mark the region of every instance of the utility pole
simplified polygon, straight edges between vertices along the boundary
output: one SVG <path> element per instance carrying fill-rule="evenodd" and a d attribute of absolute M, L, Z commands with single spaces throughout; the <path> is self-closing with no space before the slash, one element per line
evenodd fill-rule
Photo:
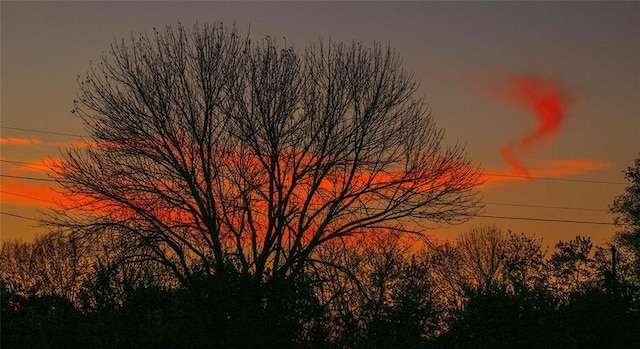
<path fill-rule="evenodd" d="M 611 246 L 611 262 L 612 264 L 611 268 L 613 277 L 616 283 L 617 283 L 616 265 L 617 263 L 616 257 L 617 251 L 615 247 L 616 246 Z"/>
<path fill-rule="evenodd" d="M 617 272 L 616 273 L 617 266 L 617 252 L 616 248 L 612 244 L 611 249 L 611 275 L 612 273 L 611 290 L 612 294 L 618 293 L 617 292 L 618 287 Z"/>

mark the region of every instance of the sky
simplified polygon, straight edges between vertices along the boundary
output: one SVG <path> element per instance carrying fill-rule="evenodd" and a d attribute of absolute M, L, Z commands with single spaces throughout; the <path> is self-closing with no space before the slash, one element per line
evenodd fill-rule
<path fill-rule="evenodd" d="M 57 186 L 47 180 L 45 159 L 59 157 L 63 149 L 87 135 L 80 120 L 70 112 L 78 90 L 77 79 L 108 50 L 112 42 L 168 25 L 224 22 L 257 39 L 267 36 L 284 39 L 299 49 L 322 38 L 334 41 L 390 44 L 403 59 L 403 64 L 420 84 L 419 94 L 426 98 L 438 126 L 445 129 L 445 144 L 464 143 L 471 159 L 485 170 L 487 182 L 479 189 L 486 205 L 482 214 L 462 225 L 437 229 L 428 233 L 435 240 L 453 239 L 460 232 L 478 225 L 492 223 L 498 227 L 541 237 L 549 247 L 579 235 L 591 237 L 596 244 L 604 244 L 616 230 L 607 208 L 625 188 L 623 172 L 640 154 L 640 2 L 182 2 L 0 2 L 0 92 L 0 206 L 0 238 L 29 240 L 43 231 L 33 220 L 50 205 Z"/>

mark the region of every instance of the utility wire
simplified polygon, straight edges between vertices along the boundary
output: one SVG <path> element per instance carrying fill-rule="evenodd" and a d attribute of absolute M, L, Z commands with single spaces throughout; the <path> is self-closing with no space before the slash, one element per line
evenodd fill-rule
<path fill-rule="evenodd" d="M 618 185 L 626 185 L 629 183 L 611 181 L 589 180 L 576 179 L 547 177 L 531 176 L 519 175 L 496 173 L 484 173 L 484 175 L 489 176 L 502 177 L 513 178 L 532 179 L 554 181 L 574 182 L 581 183 L 605 184 Z M 88 137 L 76 134 L 38 130 L 27 128 L 23 128 L 4 126 L 0 126 L 1 129 L 15 130 L 27 132 L 31 132 L 47 134 L 60 135 L 73 137 L 77 137 L 83 139 Z"/>
<path fill-rule="evenodd" d="M 587 224 L 600 225 L 614 225 L 614 223 L 608 222 L 587 221 L 569 220 L 556 219 L 536 218 L 520 217 L 506 216 L 484 215 L 478 215 L 474 217 L 501 219 L 519 220 L 548 222 L 567 223 Z"/>
<path fill-rule="evenodd" d="M 583 211 L 605 212 L 609 211 L 604 209 L 582 208 L 571 207 L 555 206 L 534 205 L 524 204 L 507 203 L 489 202 L 483 202 L 487 205 L 503 206 L 514 207 L 528 207 L 533 208 L 556 209 L 574 210 Z"/>
<path fill-rule="evenodd" d="M 485 204 L 490 205 L 516 207 L 544 208 L 545 209 L 555 209 L 574 210 L 581 211 L 604 212 L 608 212 L 608 210 L 602 209 L 583 208 L 569 207 L 556 206 L 534 205 L 523 204 L 509 203 L 485 202 Z M 56 182 L 55 180 L 49 179 L 31 177 L 10 175 L 0 174 L 1 177 L 5 177 L 21 179 L 30 180 L 46 181 L 51 182 Z"/>
<path fill-rule="evenodd" d="M 530 176 L 516 175 L 493 173 L 484 173 L 484 175 L 489 176 L 506 177 L 513 178 L 534 179 L 555 181 L 578 182 L 582 183 L 605 184 L 623 185 L 627 185 L 629 183 L 609 181 L 587 180 L 575 179 L 562 178 L 544 177 Z"/>
<path fill-rule="evenodd" d="M 19 218 L 36 222 L 40 222 L 40 220 L 29 217 L 24 216 L 10 213 L 2 211 L 0 211 L 0 214 L 10 216 L 17 218 Z"/>
<path fill-rule="evenodd" d="M 26 162 L 1 159 L 0 158 L 0 162 L 8 163 L 15 166 L 20 166 L 24 167 L 38 171 L 42 171 L 45 169 L 32 166 L 35 164 Z"/>
<path fill-rule="evenodd" d="M 516 220 L 539 221 L 547 222 L 566 223 L 586 224 L 601 225 L 615 225 L 612 223 L 604 222 L 584 221 L 570 220 L 550 219 L 538 218 L 516 217 L 501 216 L 485 215 L 478 215 L 474 217 L 484 218 L 505 219 Z M 1 214 L 23 219 L 39 222 L 39 220 L 29 217 L 19 215 L 0 211 Z"/>
<path fill-rule="evenodd" d="M 4 162 L 14 164 L 25 165 L 30 164 L 32 163 L 22 161 L 10 160 L 4 159 L 0 159 L 1 162 Z"/>
<path fill-rule="evenodd" d="M 48 203 L 55 204 L 55 202 L 48 200 L 31 196 L 21 194 L 0 190 L 0 193 L 10 195 L 22 197 L 30 199 Z"/>
<path fill-rule="evenodd" d="M 586 180 L 576 179 L 561 178 L 541 177 L 532 176 L 530 177 L 526 176 L 503 174 L 489 173 L 485 173 L 485 175 L 492 176 L 507 177 L 512 178 L 535 179 L 554 181 L 574 182 L 583 183 L 599 184 L 622 185 L 627 185 L 628 183 L 621 182 L 607 181 Z M 8 160 L 2 159 L 0 161 L 8 163 L 29 165 L 30 163 L 12 160 Z"/>
<path fill-rule="evenodd" d="M 41 181 L 52 182 L 56 182 L 56 181 L 52 179 L 41 178 L 22 176 L 12 175 L 0 174 L 0 177 L 12 178 L 30 180 Z"/>
<path fill-rule="evenodd" d="M 86 136 L 79 135 L 75 134 L 48 131 L 38 130 L 26 128 L 22 128 L 5 126 L 0 126 L 0 128 L 10 130 L 14 130 L 28 132 L 40 133 L 47 134 L 58 135 L 74 137 L 82 138 L 86 138 Z"/>

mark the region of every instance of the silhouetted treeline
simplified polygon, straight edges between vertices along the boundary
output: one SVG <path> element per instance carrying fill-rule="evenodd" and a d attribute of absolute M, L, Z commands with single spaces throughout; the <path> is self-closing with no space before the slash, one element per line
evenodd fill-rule
<path fill-rule="evenodd" d="M 593 247 L 589 238 L 580 237 L 558 243 L 550 254 L 542 244 L 542 240 L 489 226 L 472 228 L 453 242 L 422 248 L 413 240 L 393 234 L 378 234 L 376 239 L 350 241 L 348 247 L 328 244 L 314 257 L 323 260 L 294 278 L 269 279 L 260 284 L 228 264 L 225 275 L 196 272 L 187 284 L 173 281 L 165 270 L 150 262 L 120 263 L 106 253 L 101 256 L 83 256 L 80 247 L 62 234 L 48 234 L 31 243 L 7 242 L 2 247 L 2 348 L 607 348 L 637 347 L 640 342 L 639 290 L 633 255 L 622 246 Z"/>

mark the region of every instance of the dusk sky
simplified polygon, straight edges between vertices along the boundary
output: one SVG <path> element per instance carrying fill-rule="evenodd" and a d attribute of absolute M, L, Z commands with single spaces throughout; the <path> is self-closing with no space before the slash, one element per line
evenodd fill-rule
<path fill-rule="evenodd" d="M 112 42 L 168 25 L 221 22 L 233 24 L 256 40 L 270 35 L 299 49 L 319 40 L 390 44 L 403 59 L 404 68 L 413 72 L 439 126 L 446 130 L 445 144 L 464 143 L 471 159 L 485 170 L 487 181 L 481 188 L 486 217 L 475 217 L 465 224 L 431 231 L 434 239 L 449 239 L 473 225 L 494 223 L 499 227 L 544 238 L 546 246 L 581 235 L 590 236 L 597 245 L 606 242 L 615 231 L 607 206 L 625 189 L 623 172 L 640 154 L 640 2 L 291 2 L 1 2 L 1 179 L 1 240 L 29 239 L 42 230 L 33 226 L 39 210 L 45 210 L 54 195 L 55 183 L 33 179 L 47 179 L 42 159 L 59 157 L 61 148 L 80 141 L 87 135 L 80 120 L 70 114 L 78 88 L 77 79 L 108 50 Z"/>

